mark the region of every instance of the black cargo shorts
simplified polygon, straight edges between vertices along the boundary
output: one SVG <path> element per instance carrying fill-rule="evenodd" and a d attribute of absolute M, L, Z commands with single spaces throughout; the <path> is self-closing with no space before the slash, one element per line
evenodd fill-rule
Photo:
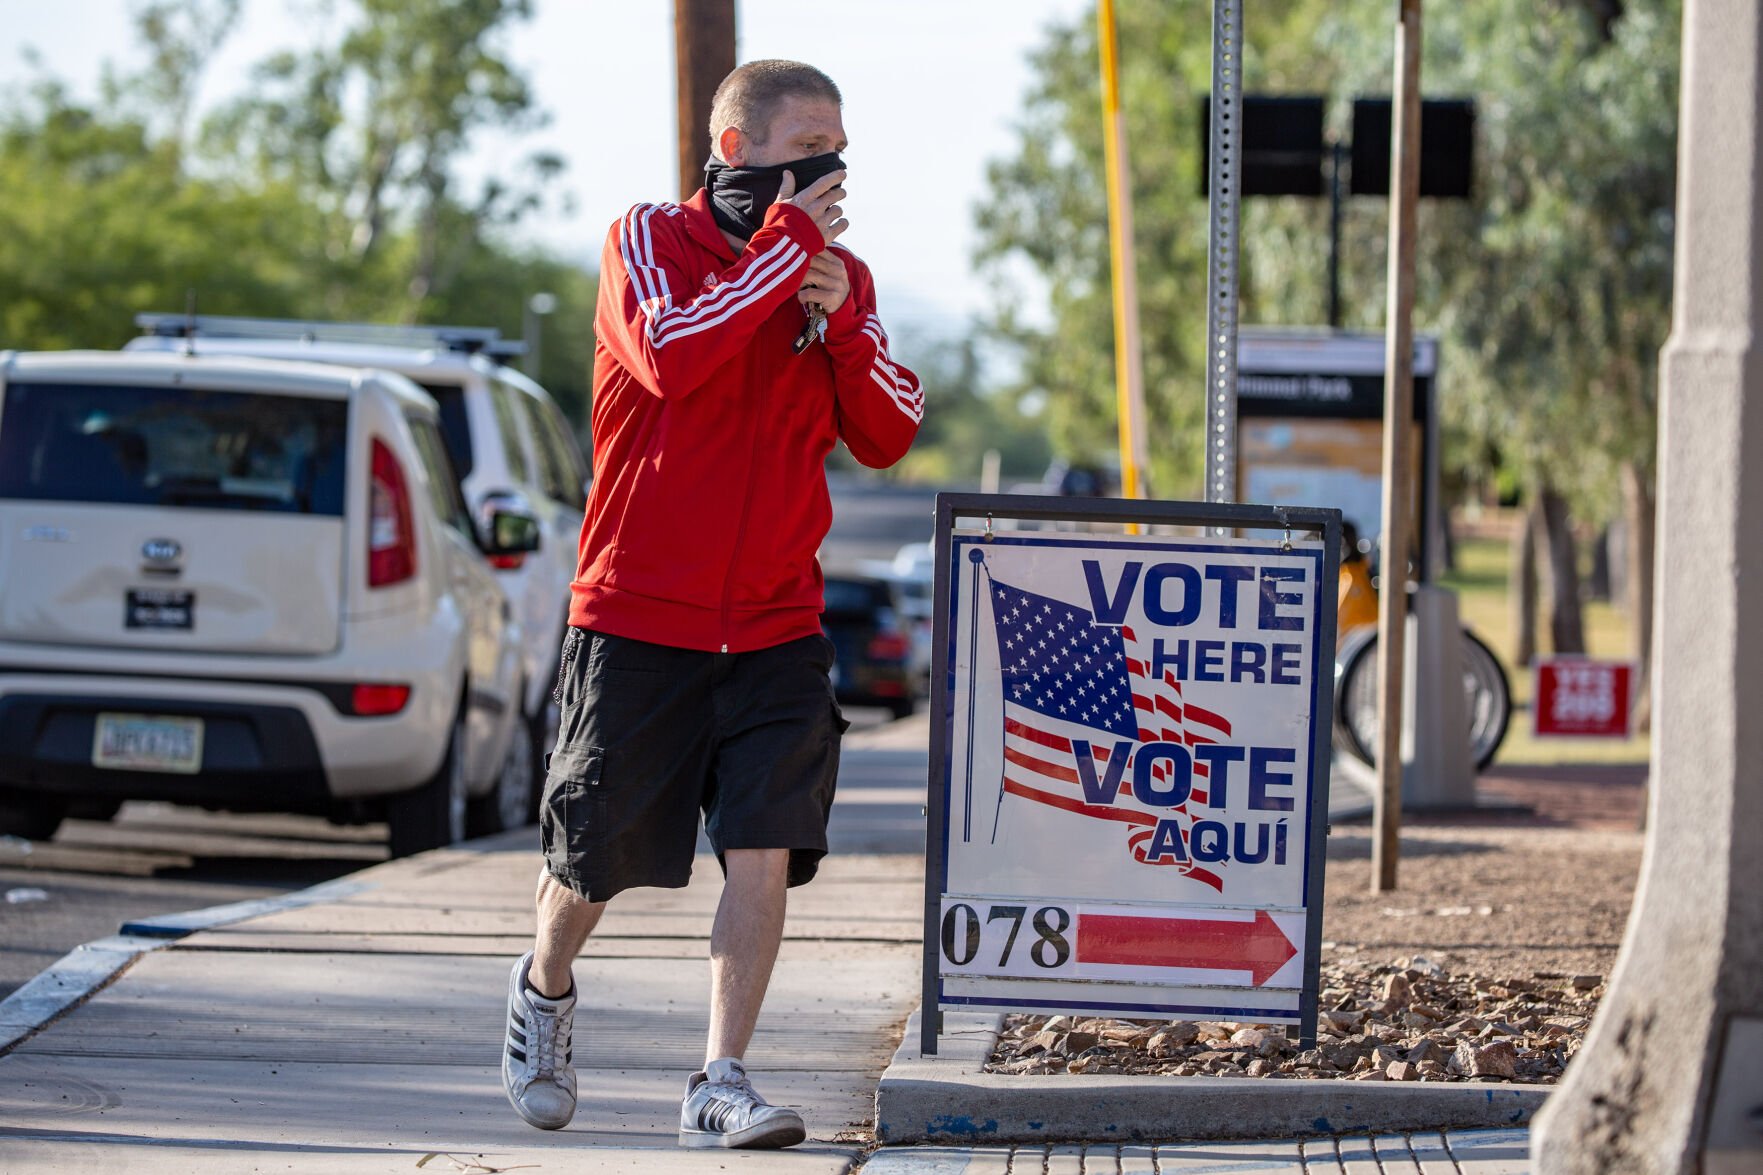
<path fill-rule="evenodd" d="M 846 728 L 828 679 L 834 650 L 820 633 L 763 650 L 729 654 L 674 648 L 572 627 L 566 630 L 558 676 L 560 735 L 548 763 L 541 813 L 542 846 L 550 875 L 587 900 L 603 901 L 632 886 L 684 887 L 690 878 L 701 811 L 707 836 L 720 861 L 728 849 L 789 849 L 788 885 L 811 881 L 827 848 L 826 826 L 835 790 L 841 736 Z"/>

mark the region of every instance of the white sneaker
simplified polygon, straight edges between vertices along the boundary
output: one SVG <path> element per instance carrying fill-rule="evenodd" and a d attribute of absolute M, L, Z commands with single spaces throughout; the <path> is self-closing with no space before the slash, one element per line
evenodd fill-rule
<path fill-rule="evenodd" d="M 798 1144 L 807 1136 L 803 1120 L 795 1110 L 768 1104 L 753 1088 L 739 1060 L 718 1059 L 690 1078 L 682 1105 L 679 1141 L 682 1146 L 700 1148 L 780 1148 Z"/>
<path fill-rule="evenodd" d="M 558 1129 L 568 1124 L 575 1112 L 578 1085 L 572 1063 L 571 1039 L 575 996 L 573 983 L 569 994 L 558 1000 L 547 999 L 530 989 L 524 982 L 533 957 L 531 951 L 520 958 L 510 976 L 502 1071 L 505 1093 L 516 1111 L 526 1122 L 541 1129 Z"/>

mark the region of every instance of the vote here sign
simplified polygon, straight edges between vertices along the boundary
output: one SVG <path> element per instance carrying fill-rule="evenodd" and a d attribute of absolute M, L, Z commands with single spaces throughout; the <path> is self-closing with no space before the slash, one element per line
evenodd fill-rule
<path fill-rule="evenodd" d="M 941 1004 L 1124 1016 L 1298 1023 L 1306 990 L 1314 994 L 1321 898 L 1320 822 L 1326 819 L 1327 761 L 1317 762 L 1333 651 L 1321 642 L 1336 597 L 1320 541 L 1150 538 L 1027 532 L 976 534 L 956 530 L 951 539 L 948 572 L 943 827 L 936 973 Z"/>

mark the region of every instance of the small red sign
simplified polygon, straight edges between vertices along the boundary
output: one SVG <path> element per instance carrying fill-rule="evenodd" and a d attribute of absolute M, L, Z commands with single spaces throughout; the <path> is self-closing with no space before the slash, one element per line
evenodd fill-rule
<path fill-rule="evenodd" d="M 1534 731 L 1538 737 L 1554 736 L 1595 737 L 1625 739 L 1631 736 L 1630 720 L 1634 669 L 1630 663 L 1574 657 L 1540 658 L 1536 661 L 1533 697 Z"/>

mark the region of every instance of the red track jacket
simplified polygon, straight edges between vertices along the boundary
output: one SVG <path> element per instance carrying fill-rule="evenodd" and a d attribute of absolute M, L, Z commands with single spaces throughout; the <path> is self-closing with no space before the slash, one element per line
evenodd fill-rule
<path fill-rule="evenodd" d="M 789 205 L 774 205 L 738 258 L 718 230 L 703 190 L 685 204 L 640 204 L 609 230 L 598 291 L 592 420 L 594 477 L 572 590 L 570 624 L 653 643 L 711 651 L 744 652 L 818 633 L 824 586 L 816 554 L 832 520 L 824 460 L 840 439 L 865 466 L 886 468 L 907 453 L 923 414 L 919 380 L 888 356 L 886 335 L 876 316 L 873 278 L 864 263 L 838 245 L 850 278 L 850 295 L 827 322 L 824 341 L 797 355 L 790 346 L 807 321 L 796 296 L 811 257 L 825 246 L 810 215 Z"/>

